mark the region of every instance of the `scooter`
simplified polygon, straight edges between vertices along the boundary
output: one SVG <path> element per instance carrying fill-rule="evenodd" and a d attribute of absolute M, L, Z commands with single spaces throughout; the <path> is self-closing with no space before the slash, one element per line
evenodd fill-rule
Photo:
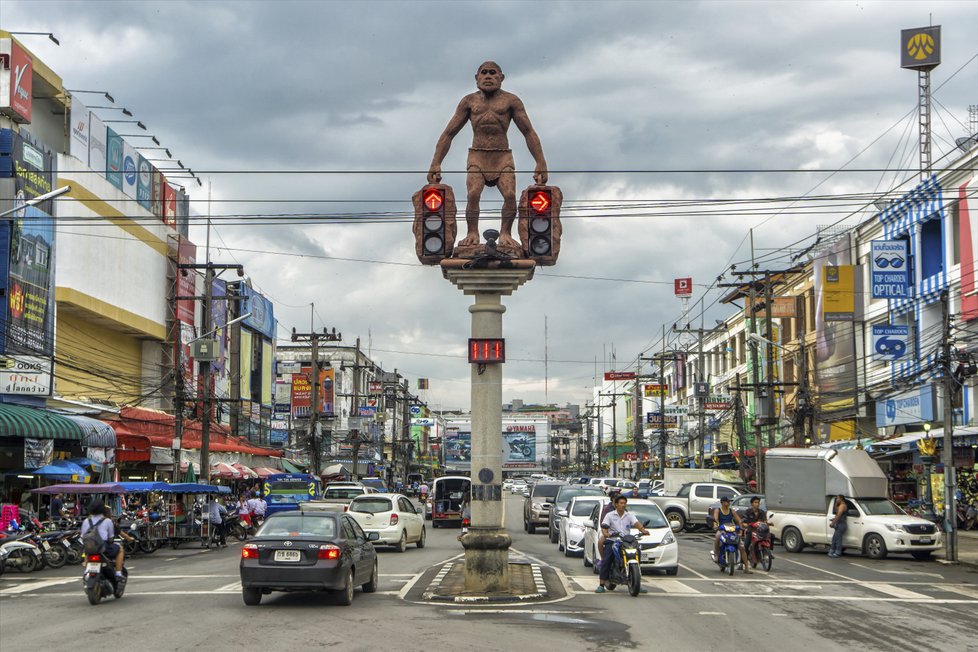
<path fill-rule="evenodd" d="M 759 563 L 766 572 L 770 572 L 773 562 L 772 544 L 770 534 L 770 529 L 768 524 L 764 522 L 759 522 L 749 525 L 748 548 L 752 568 L 756 568 Z"/>
<path fill-rule="evenodd" d="M 112 595 L 118 600 L 123 596 L 129 571 L 123 566 L 122 573 L 124 580 L 121 584 L 116 576 L 114 561 L 101 553 L 86 554 L 86 562 L 83 577 L 83 584 L 86 595 L 91 605 L 96 605 L 105 597 Z"/>
<path fill-rule="evenodd" d="M 726 572 L 728 575 L 733 576 L 735 569 L 743 562 L 740 558 L 740 539 L 739 528 L 733 524 L 727 523 L 720 527 L 720 542 L 718 555 L 716 561 L 722 572 Z"/>
<path fill-rule="evenodd" d="M 5 557 L 5 568 L 15 569 L 21 572 L 29 573 L 43 566 L 44 562 L 42 550 L 26 539 L 8 537 L 0 540 L 0 549 Z"/>

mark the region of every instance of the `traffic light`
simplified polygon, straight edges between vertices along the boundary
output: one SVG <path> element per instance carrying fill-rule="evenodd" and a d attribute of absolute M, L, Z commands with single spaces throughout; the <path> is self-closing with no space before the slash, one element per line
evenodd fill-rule
<path fill-rule="evenodd" d="M 520 200 L 520 219 L 518 229 L 524 252 L 528 258 L 534 259 L 539 265 L 555 265 L 560 247 L 561 225 L 559 219 L 559 211 L 563 195 L 558 187 L 533 185 L 524 191 Z"/>
<path fill-rule="evenodd" d="M 416 238 L 416 254 L 422 264 L 438 264 L 443 259 L 452 255 L 456 233 L 456 209 L 453 192 L 449 186 L 442 184 L 429 184 L 413 195 L 412 199 L 415 209 L 415 218 L 413 230 Z"/>

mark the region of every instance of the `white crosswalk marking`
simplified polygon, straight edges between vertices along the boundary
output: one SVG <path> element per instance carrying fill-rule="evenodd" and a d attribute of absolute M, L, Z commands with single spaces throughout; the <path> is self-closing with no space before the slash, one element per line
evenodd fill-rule
<path fill-rule="evenodd" d="M 16 586 L 0 589 L 0 593 L 5 594 L 17 594 L 36 590 L 44 588 L 76 582 L 80 583 L 80 577 L 72 577 L 68 578 L 50 579 L 21 584 Z"/>
<path fill-rule="evenodd" d="M 937 585 L 940 589 L 949 591 L 963 595 L 972 598 L 978 598 L 978 587 L 952 584 L 942 584 Z"/>
<path fill-rule="evenodd" d="M 931 599 L 931 596 L 926 595 L 905 589 L 891 584 L 881 583 L 866 583 L 862 586 L 884 593 L 893 597 L 909 599 Z"/>
<path fill-rule="evenodd" d="M 689 586 L 678 580 L 671 580 L 665 579 L 652 578 L 643 581 L 643 587 L 647 588 L 650 592 L 661 592 L 671 594 L 700 594 L 698 590 Z M 570 579 L 580 587 L 584 591 L 595 591 L 599 585 L 600 580 L 596 577 L 578 576 L 571 576 Z"/>

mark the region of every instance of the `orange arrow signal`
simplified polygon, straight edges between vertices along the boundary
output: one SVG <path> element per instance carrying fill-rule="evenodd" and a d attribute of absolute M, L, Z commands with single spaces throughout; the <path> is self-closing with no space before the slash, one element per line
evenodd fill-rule
<path fill-rule="evenodd" d="M 443 199 L 441 191 L 434 189 L 429 189 L 424 196 L 424 205 L 430 210 L 434 211 L 439 209 L 443 203 Z"/>
<path fill-rule="evenodd" d="M 544 213 L 549 209 L 551 202 L 547 193 L 539 191 L 534 194 L 530 202 L 530 204 L 537 213 Z"/>

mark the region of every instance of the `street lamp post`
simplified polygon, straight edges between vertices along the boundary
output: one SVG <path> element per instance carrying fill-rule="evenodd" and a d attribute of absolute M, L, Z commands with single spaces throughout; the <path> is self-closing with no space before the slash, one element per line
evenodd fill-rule
<path fill-rule="evenodd" d="M 923 511 L 923 517 L 928 520 L 932 521 L 936 520 L 936 512 L 934 508 L 932 484 L 932 470 L 934 462 L 938 459 L 936 453 L 937 440 L 931 438 L 930 434 L 931 424 L 927 423 L 923 427 L 926 433 L 925 437 L 917 442 L 918 451 L 920 452 L 921 461 L 924 465 L 925 471 L 925 485 Z"/>

